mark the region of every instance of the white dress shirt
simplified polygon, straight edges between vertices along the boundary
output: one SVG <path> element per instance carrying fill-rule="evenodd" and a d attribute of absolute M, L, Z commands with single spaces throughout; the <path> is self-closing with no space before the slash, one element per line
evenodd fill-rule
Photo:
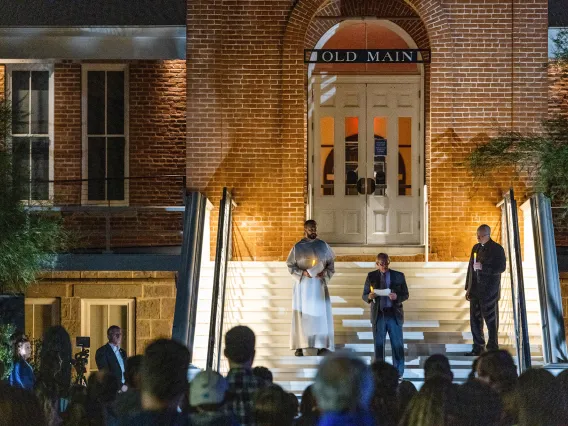
<path fill-rule="evenodd" d="M 109 342 L 109 345 L 113 351 L 116 357 L 122 372 L 121 383 L 125 383 L 124 373 L 125 371 L 124 361 L 120 353 L 120 347 L 113 344 Z"/>

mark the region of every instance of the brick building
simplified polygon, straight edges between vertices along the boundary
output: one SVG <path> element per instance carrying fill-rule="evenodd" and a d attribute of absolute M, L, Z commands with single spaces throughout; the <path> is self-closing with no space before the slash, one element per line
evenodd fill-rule
<path fill-rule="evenodd" d="M 548 26 L 565 27 L 561 1 L 540 0 L 475 2 L 428 0 L 296 0 L 246 1 L 199 0 L 168 2 L 168 6 L 147 1 L 62 2 L 58 7 L 34 0 L 35 8 L 4 1 L 0 27 L 0 89 L 26 117 L 14 123 L 14 151 L 26 181 L 23 199 L 52 202 L 79 237 L 76 253 L 62 257 L 58 270 L 47 272 L 43 281 L 28 292 L 31 317 L 61 321 L 74 337 L 115 321 L 130 325 L 129 352 L 140 352 L 149 339 L 170 333 L 173 313 L 175 261 L 166 265 L 180 248 L 182 189 L 205 192 L 212 203 L 210 232 L 215 235 L 215 211 L 223 186 L 232 187 L 235 200 L 233 259 L 241 261 L 282 261 L 301 234 L 301 225 L 308 216 L 319 220 L 321 237 L 331 242 L 341 260 L 368 260 L 381 248 L 405 260 L 463 261 L 468 257 L 478 224 L 489 223 L 499 238 L 501 215 L 496 205 L 510 186 L 523 202 L 529 191 L 526 179 L 506 169 L 483 181 L 474 178 L 463 163 L 467 154 L 501 128 L 523 131 L 535 130 L 550 111 L 562 111 L 566 104 L 566 82 L 549 62 Z M 422 63 L 306 64 L 304 49 L 423 49 L 431 60 Z M 125 253 L 147 257 L 126 260 Z M 36 179 L 53 181 L 39 186 Z M 562 232 L 558 242 L 568 244 Z"/>

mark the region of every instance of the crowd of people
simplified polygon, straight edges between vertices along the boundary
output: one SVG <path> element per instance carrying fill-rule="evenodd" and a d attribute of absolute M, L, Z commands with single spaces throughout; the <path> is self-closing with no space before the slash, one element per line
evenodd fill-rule
<path fill-rule="evenodd" d="M 126 358 L 120 375 L 105 366 L 89 376 L 87 386 L 72 384 L 70 338 L 64 327 L 56 326 L 47 330 L 41 350 L 39 370 L 35 376 L 28 362 L 29 342 L 23 335 L 14 340 L 14 366 L 8 380 L 0 384 L 0 425 L 52 426 L 67 425 L 162 425 L 331 426 L 335 425 L 426 426 L 467 426 L 472 425 L 495 426 L 545 426 L 568 425 L 568 370 L 555 377 L 545 369 L 530 369 L 518 377 L 513 358 L 505 350 L 485 351 L 473 363 L 469 378 L 462 384 L 455 384 L 448 358 L 441 354 L 431 355 L 424 364 L 424 383 L 418 392 L 411 381 L 400 381 L 397 369 L 385 361 L 377 361 L 369 365 L 353 353 L 339 352 L 326 354 L 319 366 L 313 383 L 303 391 L 300 405 L 297 397 L 272 382 L 272 372 L 264 367 L 253 367 L 255 355 L 255 334 L 246 326 L 234 327 L 226 333 L 224 354 L 229 363 L 229 371 L 225 377 L 214 371 L 202 371 L 189 380 L 189 350 L 183 345 L 170 339 L 159 339 L 148 345 L 144 353 Z M 109 329 L 109 343 L 116 334 L 116 329 Z"/>

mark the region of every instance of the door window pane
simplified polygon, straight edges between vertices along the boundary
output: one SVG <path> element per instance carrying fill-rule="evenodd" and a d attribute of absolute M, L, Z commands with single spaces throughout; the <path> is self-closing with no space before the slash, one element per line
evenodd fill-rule
<path fill-rule="evenodd" d="M 30 80 L 30 71 L 12 71 L 12 134 L 29 134 L 30 132 L 29 122 L 30 108 L 29 90 Z"/>
<path fill-rule="evenodd" d="M 33 166 L 31 170 L 32 177 L 31 182 L 31 196 L 33 200 L 44 200 L 49 198 L 49 181 L 49 137 L 35 137 L 31 139 L 31 159 Z"/>
<path fill-rule="evenodd" d="M 49 71 L 33 71 L 31 74 L 31 115 L 30 113 L 31 131 L 32 134 L 48 134 L 49 110 Z"/>
<path fill-rule="evenodd" d="M 109 137 L 107 140 L 107 191 L 107 200 L 124 200 L 124 189 L 125 141 L 124 137 Z"/>
<path fill-rule="evenodd" d="M 90 344 L 92 348 L 98 348 L 104 345 L 108 340 L 106 334 L 108 327 L 107 322 L 108 324 L 107 318 L 108 306 L 104 305 L 91 305 L 90 308 L 89 328 Z M 97 370 L 96 363 L 93 356 L 89 357 L 90 371 Z"/>
<path fill-rule="evenodd" d="M 359 162 L 358 161 L 359 131 L 359 117 L 346 117 L 345 120 L 345 195 L 358 195 L 357 182 L 359 180 L 358 173 Z"/>
<path fill-rule="evenodd" d="M 321 182 L 320 195 L 334 195 L 334 184 L 335 180 L 334 175 L 334 157 L 335 153 L 334 148 L 334 117 L 324 117 L 320 119 L 320 158 Z"/>
<path fill-rule="evenodd" d="M 29 199 L 30 195 L 30 138 L 26 137 L 12 137 L 12 158 L 13 176 L 20 199 L 25 200 Z"/>
<path fill-rule="evenodd" d="M 412 142 L 411 138 L 412 120 L 410 117 L 399 117 L 398 122 L 398 196 L 412 196 L 412 167 L 411 154 Z"/>
<path fill-rule="evenodd" d="M 105 71 L 89 71 L 87 75 L 88 93 L 87 101 L 88 103 L 87 108 L 88 120 L 87 133 L 90 135 L 101 135 L 105 134 Z"/>
<path fill-rule="evenodd" d="M 122 331 L 122 340 L 121 347 L 127 350 L 128 334 L 128 307 L 124 305 L 104 304 L 89 304 L 89 332 L 91 348 L 95 349 L 104 345 L 108 342 L 107 331 L 110 326 L 115 325 L 120 327 Z M 93 355 L 89 359 L 89 364 L 90 371 L 96 371 L 97 367 Z"/>
<path fill-rule="evenodd" d="M 109 72 L 107 74 L 107 127 L 106 134 L 124 134 L 124 72 Z"/>
<path fill-rule="evenodd" d="M 374 117 L 373 122 L 374 135 L 373 160 L 373 176 L 376 185 L 374 195 L 379 196 L 385 196 L 387 187 L 386 173 L 387 145 L 387 117 Z"/>
<path fill-rule="evenodd" d="M 59 299 L 30 299 L 26 298 L 25 309 L 25 332 L 30 339 L 38 339 L 42 337 L 45 330 L 52 326 L 60 324 L 59 311 Z"/>
<path fill-rule="evenodd" d="M 106 157 L 106 139 L 103 137 L 88 137 L 88 200 L 105 200 L 105 179 L 104 181 L 106 170 L 105 171 Z"/>

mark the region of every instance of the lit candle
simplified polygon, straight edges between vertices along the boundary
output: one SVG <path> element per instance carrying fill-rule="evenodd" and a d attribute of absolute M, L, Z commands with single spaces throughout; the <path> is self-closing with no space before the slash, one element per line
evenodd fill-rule
<path fill-rule="evenodd" d="M 477 252 L 474 252 L 474 263 L 478 262 L 477 261 Z"/>
<path fill-rule="evenodd" d="M 316 259 L 313 259 L 312 263 L 312 267 L 315 266 L 316 262 Z"/>
<path fill-rule="evenodd" d="M 373 293 L 374 293 L 374 289 L 373 286 L 370 286 L 370 292 Z M 373 299 L 373 303 L 376 303 L 376 301 L 377 300 Z"/>

